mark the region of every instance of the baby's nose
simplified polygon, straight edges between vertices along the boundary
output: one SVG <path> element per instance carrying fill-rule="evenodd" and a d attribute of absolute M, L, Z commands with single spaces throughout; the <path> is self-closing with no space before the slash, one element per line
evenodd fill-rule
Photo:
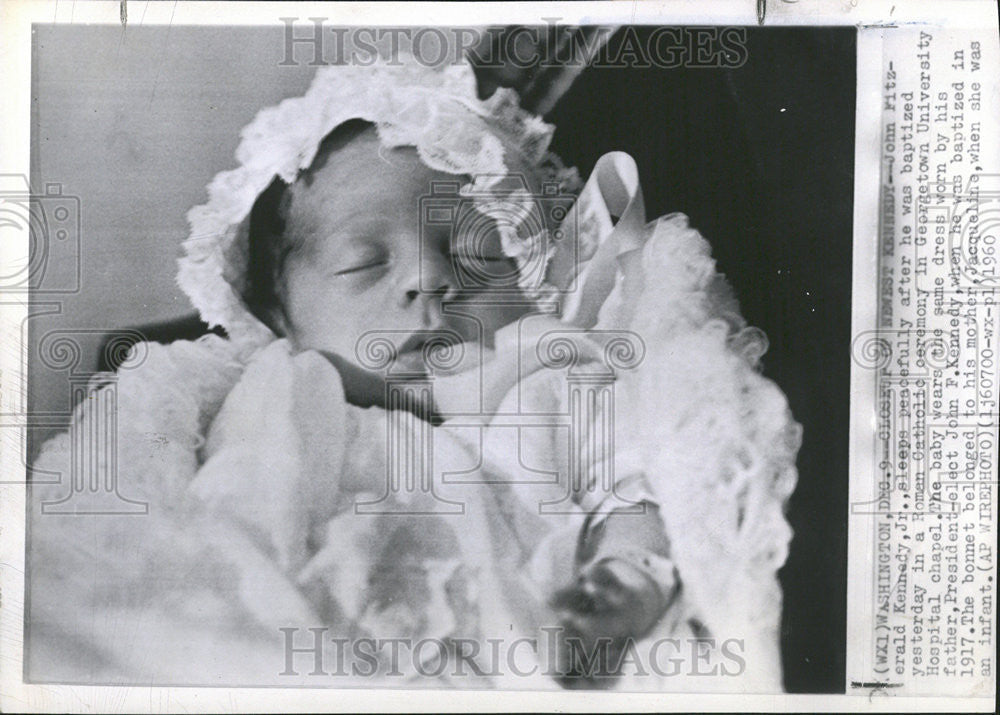
<path fill-rule="evenodd" d="M 455 286 L 450 264 L 446 257 L 429 257 L 420 261 L 416 271 L 404 282 L 401 300 L 401 307 L 405 307 L 415 303 L 436 303 L 453 297 Z"/>
<path fill-rule="evenodd" d="M 404 303 L 401 307 L 407 312 L 415 311 L 424 328 L 438 327 L 443 321 L 442 302 L 452 295 L 451 285 L 443 284 L 434 290 L 409 289 L 405 292 Z"/>
<path fill-rule="evenodd" d="M 413 289 L 406 291 L 406 303 L 412 303 L 422 296 L 424 296 L 428 299 L 435 298 L 443 299 L 450 296 L 451 290 L 451 285 L 443 284 L 434 290 L 418 289 Z"/>

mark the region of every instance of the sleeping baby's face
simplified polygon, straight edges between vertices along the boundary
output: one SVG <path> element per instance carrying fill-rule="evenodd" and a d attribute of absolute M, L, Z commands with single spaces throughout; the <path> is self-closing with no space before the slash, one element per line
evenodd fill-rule
<path fill-rule="evenodd" d="M 524 309 L 471 306 L 471 299 L 490 298 L 491 285 L 471 286 L 465 272 L 461 286 L 455 271 L 465 259 L 496 266 L 490 275 L 510 274 L 516 267 L 504 254 L 495 234 L 475 246 L 468 245 L 446 225 L 421 225 L 421 199 L 430 193 L 432 182 L 461 179 L 426 167 L 412 148 L 385 149 L 371 128 L 345 141 L 324 147 L 309 172 L 291 186 L 285 224 L 286 238 L 293 248 L 285 259 L 280 288 L 285 333 L 299 349 L 322 349 L 356 364 L 356 343 L 367 331 L 393 331 L 401 353 L 418 350 L 428 331 L 453 330 L 469 341 L 479 336 L 474 321 L 444 314 L 442 304 L 460 305 L 465 300 L 489 341 L 494 330 L 516 318 Z"/>

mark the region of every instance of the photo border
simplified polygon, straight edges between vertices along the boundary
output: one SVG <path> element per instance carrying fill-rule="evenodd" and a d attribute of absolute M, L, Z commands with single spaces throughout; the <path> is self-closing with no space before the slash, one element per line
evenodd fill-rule
<path fill-rule="evenodd" d="M 440 711 L 611 710 L 784 711 L 992 711 L 992 698 L 884 697 L 885 693 L 849 693 L 845 695 L 725 695 L 644 693 L 472 691 L 371 689 L 112 687 L 23 683 L 23 675 L 26 491 L 24 481 L 24 442 L 5 436 L 0 456 L 0 710 L 42 710 L 74 712 L 111 709 L 133 711 L 337 711 L 362 709 Z M 565 24 L 757 24 L 757 4 L 748 0 L 669 4 L 612 2 L 522 3 L 401 3 L 135 2 L 128 3 L 129 23 L 152 25 L 281 25 L 280 17 L 328 17 L 331 23 L 358 25 L 479 25 L 499 23 L 534 24 L 556 16 Z M 907 23 L 959 27 L 995 27 L 997 10 L 992 4 L 968 0 L 858 3 L 850 0 L 826 0 L 803 3 L 773 0 L 767 3 L 766 25 L 859 25 L 857 61 L 857 113 L 855 155 L 854 254 L 852 335 L 874 326 L 877 290 L 873 257 L 878 247 L 879 123 L 883 25 Z M 121 6 L 117 1 L 74 2 L 9 0 L 0 8 L 0 87 L 4 101 L 4 118 L 0 135 L 0 173 L 30 176 L 31 23 L 120 24 Z M 26 296 L 1 296 L 0 333 L 6 349 L 0 352 L 0 398 L 6 407 L 25 384 L 26 347 L 21 341 L 21 327 L 28 315 Z M 851 475 L 871 464 L 874 396 L 873 374 L 852 365 Z M 870 571 L 870 546 L 852 527 L 850 536 L 848 598 L 855 599 L 863 585 L 857 577 Z M 0 245 L 0 262 L 27 261 L 27 232 L 20 243 Z M 866 485 L 851 480 L 851 502 L 865 498 Z M 848 679 L 857 655 L 847 651 Z M 848 631 L 848 644 L 862 636 Z"/>

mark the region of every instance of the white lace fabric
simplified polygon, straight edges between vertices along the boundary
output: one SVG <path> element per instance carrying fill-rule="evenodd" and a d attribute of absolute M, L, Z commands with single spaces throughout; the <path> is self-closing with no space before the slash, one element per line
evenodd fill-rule
<path fill-rule="evenodd" d="M 276 176 L 289 183 L 311 164 L 323 139 L 336 127 L 351 119 L 373 122 L 384 147 L 415 147 L 422 161 L 432 169 L 473 179 L 465 190 L 486 198 L 484 209 L 499 198 L 491 190 L 506 177 L 526 172 L 543 184 L 552 184 L 564 195 L 580 189 L 576 169 L 567 169 L 548 149 L 554 127 L 520 108 L 515 91 L 501 88 L 485 101 L 477 98 L 475 76 L 469 64 L 452 64 L 437 68 L 383 59 L 373 66 L 337 65 L 320 68 L 306 94 L 263 110 L 243 129 L 236 155 L 239 167 L 219 173 L 208 186 L 209 201 L 189 211 L 190 235 L 183 245 L 185 254 L 179 261 L 178 282 L 208 324 L 223 327 L 234 342 L 260 346 L 275 337 L 247 308 L 242 298 L 248 251 L 248 217 L 256 199 Z M 516 226 L 506 226 L 504 248 L 520 264 L 536 261 L 544 239 L 539 235 L 517 238 Z M 504 213 L 517 213 L 517 203 L 530 202 L 530 196 L 513 195 Z M 536 293 L 545 292 L 541 284 L 534 285 Z"/>
<path fill-rule="evenodd" d="M 463 176 L 504 177 L 515 166 L 528 165 L 569 192 L 576 178 L 547 153 L 553 128 L 519 109 L 510 91 L 480 102 L 469 67 L 433 69 L 405 66 L 323 67 L 306 95 L 262 111 L 243 133 L 236 169 L 219 174 L 209 187 L 209 202 L 188 214 L 192 229 L 177 277 L 207 323 L 224 326 L 230 337 L 136 347 L 147 359 L 118 377 L 119 478 L 121 493 L 148 501 L 156 509 L 147 520 L 109 517 L 39 518 L 38 502 L 63 489 L 57 484 L 33 489 L 31 608 L 55 640 L 34 650 L 58 659 L 65 636 L 89 649 L 81 662 L 100 662 L 102 677 L 147 682 L 195 682 L 199 667 L 169 635 L 180 631 L 212 652 L 221 682 L 249 684 L 283 664 L 278 627 L 315 627 L 330 597 L 362 627 L 374 617 L 363 601 L 363 574 L 336 570 L 345 552 L 364 565 L 377 557 L 361 547 L 386 540 L 336 505 L 313 495 L 304 500 L 294 481 L 268 486 L 277 471 L 304 472 L 315 459 L 307 450 L 281 455 L 281 444 L 306 444 L 307 433 L 291 406 L 295 393 L 318 399 L 291 375 L 275 375 L 266 368 L 293 360 L 310 376 L 333 368 L 285 356 L 272 333 L 249 312 L 241 297 L 246 266 L 246 219 L 255 200 L 276 175 L 289 182 L 311 163 L 321 140 L 340 123 L 357 117 L 373 122 L 386 146 L 416 146 L 427 166 Z M 715 268 L 707 242 L 677 213 L 647 224 L 635 164 L 624 154 L 608 154 L 598 162 L 577 203 L 578 251 L 548 255 L 544 285 L 535 284 L 539 301 L 558 300 L 566 326 L 641 335 L 645 357 L 615 379 L 616 419 L 625 428 L 614 448 L 640 468 L 663 517 L 683 595 L 647 639 L 711 637 L 745 642 L 746 670 L 739 679 L 650 677 L 621 681 L 621 689 L 776 691 L 782 686 L 778 644 L 781 602 L 777 571 L 785 561 L 791 531 L 782 511 L 795 484 L 800 432 L 779 389 L 758 371 L 766 340 L 760 331 L 746 327 Z M 547 595 L 564 584 L 572 559 L 573 532 L 545 525 L 518 486 L 480 487 L 473 490 L 487 522 L 451 537 L 445 524 L 424 566 L 435 578 L 430 600 L 434 635 L 474 636 L 518 625 L 506 638 L 556 624 L 544 608 Z M 565 412 L 564 379 L 554 372 L 523 385 L 544 412 Z M 48 442 L 34 467 L 68 475 L 73 445 L 65 433 Z M 521 444 L 507 444 L 500 439 L 485 458 L 494 472 L 519 475 Z M 325 442 L 323 460 L 360 460 L 353 432 Z M 319 401 L 333 428 L 353 422 L 334 389 Z M 460 608 L 444 586 L 471 583 L 473 572 L 485 573 L 490 588 L 471 588 Z M 240 437 L 240 423 L 258 412 L 275 421 L 273 433 L 261 422 L 255 439 Z M 312 554 L 302 516 L 326 528 L 325 547 Z M 535 434 L 536 452 L 556 464 L 554 435 Z M 105 631 L 95 625 L 94 609 L 102 609 L 129 626 Z M 74 429 L 85 434 L 93 407 L 86 401 L 76 410 Z M 522 407 L 521 392 L 514 390 L 499 409 L 501 414 Z M 537 249 L 509 237 L 508 250 L 516 258 Z M 240 509 L 256 498 L 264 511 L 241 515 Z M 438 429 L 457 444 L 458 433 L 447 423 Z M 528 687 L 525 680 L 511 677 L 508 687 Z M 247 474 L 229 475 L 234 463 Z M 212 514 L 226 516 L 223 529 Z"/>

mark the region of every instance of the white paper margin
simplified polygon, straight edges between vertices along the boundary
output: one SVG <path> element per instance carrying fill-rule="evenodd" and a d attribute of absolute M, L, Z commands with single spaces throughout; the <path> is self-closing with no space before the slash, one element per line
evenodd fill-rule
<path fill-rule="evenodd" d="M 11 438 L 5 424 L 0 461 L 0 711 L 236 712 L 398 710 L 449 712 L 470 710 L 495 711 L 555 710 L 602 711 L 856 711 L 993 712 L 993 699 L 886 697 L 859 695 L 728 695 L 543 692 L 501 692 L 230 688 L 120 687 L 23 684 L 24 496 L 23 443 Z M 560 17 L 562 23 L 756 25 L 756 0 L 701 0 L 697 2 L 431 3 L 351 3 L 137 2 L 128 3 L 129 23 L 149 25 L 242 25 L 279 24 L 278 17 L 326 17 L 331 24 L 374 25 L 465 25 L 541 23 L 542 18 Z M 992 2 L 975 0 L 800 0 L 769 0 L 766 25 L 858 25 L 857 112 L 852 335 L 874 324 L 876 307 L 875 252 L 877 244 L 881 55 L 881 26 L 893 24 L 953 25 L 984 28 L 996 27 L 996 7 Z M 0 132 L 0 173 L 29 176 L 30 53 L 31 23 L 119 24 L 119 1 L 9 0 L 0 5 L 0 94 L 3 117 Z M 23 396 L 25 346 L 20 344 L 21 323 L 27 318 L 26 301 L 3 295 L 0 299 L 0 395 L 5 412 Z M 852 370 L 851 471 L 871 462 L 875 426 L 872 373 Z M 27 235 L 22 242 L 0 243 L 0 266 L 27 261 Z M 848 583 L 848 603 L 867 594 L 864 578 L 853 578 Z M 849 555 L 871 554 L 870 545 L 852 532 Z M 870 485 L 851 485 L 851 502 L 863 497 Z M 871 563 L 848 565 L 853 574 L 870 572 Z M 848 679 L 854 657 L 849 645 L 859 634 L 848 633 Z"/>

